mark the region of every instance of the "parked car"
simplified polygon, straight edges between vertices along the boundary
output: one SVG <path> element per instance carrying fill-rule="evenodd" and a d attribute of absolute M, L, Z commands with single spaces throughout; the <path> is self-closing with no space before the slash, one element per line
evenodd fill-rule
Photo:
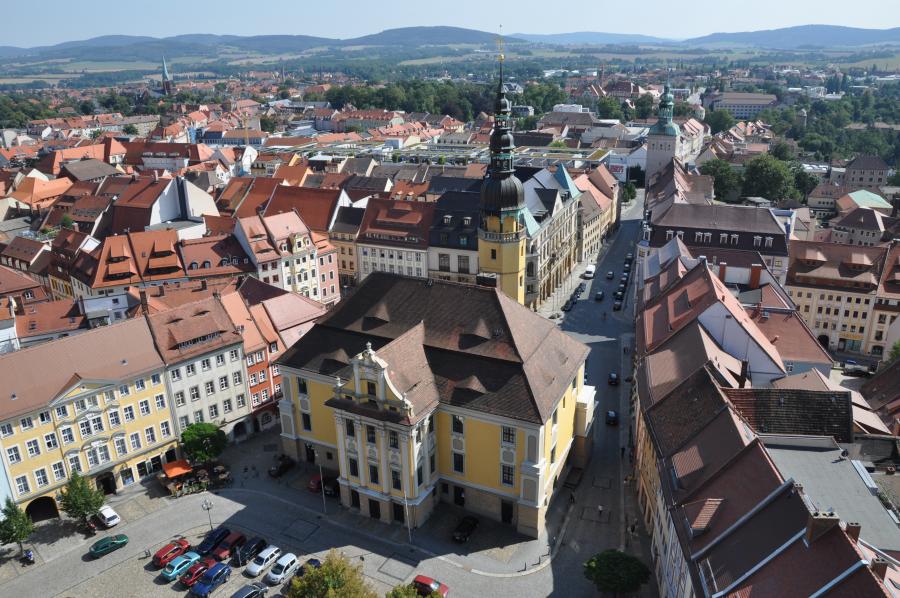
<path fill-rule="evenodd" d="M 615 273 L 612 271 L 608 271 L 606 275 L 606 279 L 611 280 L 615 277 Z"/>
<path fill-rule="evenodd" d="M 102 506 L 97 514 L 97 518 L 104 527 L 108 529 L 120 523 L 121 519 L 119 515 L 110 506 L 105 505 Z"/>
<path fill-rule="evenodd" d="M 339 492 L 337 478 L 334 476 L 328 476 L 326 475 L 324 479 L 324 493 L 328 496 L 336 496 Z M 318 493 L 322 491 L 323 482 L 318 473 L 312 476 L 308 485 L 308 489 L 312 492 Z"/>
<path fill-rule="evenodd" d="M 629 273 L 631 268 L 631 264 L 629 261 L 625 261 L 623 265 L 623 271 L 627 273 Z"/>
<path fill-rule="evenodd" d="M 277 465 L 271 467 L 268 472 L 271 477 L 278 478 L 284 475 L 288 471 L 294 467 L 295 463 L 293 459 L 285 455 L 282 455 Z"/>
<path fill-rule="evenodd" d="M 191 589 L 191 595 L 204 598 L 208 596 L 217 588 L 227 582 L 231 574 L 231 569 L 227 564 L 219 562 L 209 568 L 200 580 Z"/>
<path fill-rule="evenodd" d="M 567 312 L 571 310 L 573 306 L 573 302 L 569 300 L 567 300 L 565 304 L 561 307 L 562 311 Z"/>
<path fill-rule="evenodd" d="M 209 568 L 216 564 L 216 560 L 210 557 L 208 557 L 193 564 L 179 579 L 180 583 L 189 588 L 199 581 Z"/>
<path fill-rule="evenodd" d="M 297 568 L 295 575 L 296 578 L 302 578 L 306 573 L 312 569 L 316 569 L 321 568 L 322 565 L 320 560 L 315 558 L 310 558 L 304 564 Z"/>
<path fill-rule="evenodd" d="M 446 585 L 429 577 L 422 575 L 417 575 L 413 580 L 412 585 L 420 597 L 421 596 L 425 597 L 434 595 L 435 593 L 443 598 L 447 596 L 449 592 L 449 587 Z"/>
<path fill-rule="evenodd" d="M 612 386 L 616 386 L 619 384 L 619 380 L 618 375 L 614 372 L 610 372 L 608 376 L 608 384 Z"/>
<path fill-rule="evenodd" d="M 162 575 L 165 579 L 172 581 L 184 574 L 191 567 L 201 559 L 201 555 L 193 551 L 189 551 L 182 555 L 177 557 L 168 564 L 163 570 Z"/>
<path fill-rule="evenodd" d="M 263 537 L 256 536 L 245 542 L 233 555 L 234 560 L 238 566 L 242 566 L 248 563 L 259 554 L 262 550 L 268 546 L 267 542 Z"/>
<path fill-rule="evenodd" d="M 592 265 L 588 265 L 585 271 L 582 275 L 583 278 L 587 279 L 591 279 L 595 276 L 596 266 Z"/>
<path fill-rule="evenodd" d="M 626 290 L 626 286 L 623 282 L 618 285 L 617 292 L 621 293 L 625 294 L 624 293 Z"/>
<path fill-rule="evenodd" d="M 245 569 L 245 573 L 252 577 L 256 577 L 275 562 L 281 556 L 281 549 L 273 545 L 269 545 L 259 553 Z"/>
<path fill-rule="evenodd" d="M 615 411 L 609 410 L 606 414 L 606 424 L 612 426 L 618 425 L 618 419 L 619 421 L 618 415 Z"/>
<path fill-rule="evenodd" d="M 471 535 L 477 527 L 479 523 L 478 519 L 472 516 L 464 516 L 453 532 L 453 540 L 460 543 L 468 541 Z"/>
<path fill-rule="evenodd" d="M 168 544 L 163 547 L 155 553 L 152 560 L 154 565 L 158 567 L 163 567 L 176 558 L 186 552 L 190 549 L 190 544 L 187 540 L 182 538 Z"/>
<path fill-rule="evenodd" d="M 603 300 L 605 296 L 604 291 L 599 291 L 595 293 L 595 301 L 601 301 Z"/>
<path fill-rule="evenodd" d="M 209 554 L 231 533 L 229 529 L 224 527 L 218 527 L 207 534 L 204 540 L 197 546 L 196 551 L 201 555 L 205 555 Z"/>
<path fill-rule="evenodd" d="M 225 561 L 231 558 L 233 552 L 241 547 L 246 542 L 246 538 L 242 533 L 236 532 L 232 532 L 221 542 L 217 546 L 211 553 L 214 558 L 220 561 Z"/>
<path fill-rule="evenodd" d="M 90 555 L 95 558 L 98 558 L 125 546 L 128 542 L 128 537 L 123 534 L 114 535 L 105 537 L 93 543 L 89 549 Z"/>
<path fill-rule="evenodd" d="M 626 286 L 629 280 L 629 277 L 627 273 L 624 273 L 620 278 L 620 283 Z"/>
<path fill-rule="evenodd" d="M 620 290 L 617 290 L 614 294 L 614 300 L 619 301 L 623 300 L 624 296 L 624 292 Z"/>
<path fill-rule="evenodd" d="M 623 305 L 621 300 L 616 300 L 613 305 L 613 311 L 618 311 L 622 309 L 622 305 Z"/>
<path fill-rule="evenodd" d="M 266 583 L 273 585 L 281 584 L 292 576 L 299 563 L 297 556 L 292 553 L 286 553 L 279 558 L 267 575 L 265 579 Z"/>
<path fill-rule="evenodd" d="M 268 591 L 268 587 L 263 584 L 258 582 L 255 582 L 244 586 L 232 595 L 231 598 L 264 598 Z"/>
<path fill-rule="evenodd" d="M 634 253 L 628 253 L 625 258 L 628 263 L 633 262 L 634 257 L 633 254 Z"/>

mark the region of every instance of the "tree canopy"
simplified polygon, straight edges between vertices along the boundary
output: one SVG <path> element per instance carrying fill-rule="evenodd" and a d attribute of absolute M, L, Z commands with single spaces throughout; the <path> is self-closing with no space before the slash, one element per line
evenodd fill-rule
<path fill-rule="evenodd" d="M 30 537 L 34 530 L 34 525 L 31 519 L 11 498 L 7 497 L 4 505 L 2 509 L 2 521 L 0 521 L 0 544 L 10 544 L 14 543 L 18 544 L 21 553 L 24 549 L 22 544 Z"/>
<path fill-rule="evenodd" d="M 743 181 L 743 192 L 745 196 L 758 196 L 774 201 L 795 197 L 794 175 L 787 163 L 767 154 L 763 154 L 750 159 L 745 165 Z"/>
<path fill-rule="evenodd" d="M 594 583 L 599 591 L 616 593 L 635 592 L 645 583 L 649 580 L 651 573 L 647 566 L 641 561 L 635 557 L 617 550 L 609 549 L 594 556 L 584 564 L 584 574 L 587 579 Z"/>
<path fill-rule="evenodd" d="M 193 462 L 200 463 L 211 461 L 220 455 L 227 443 L 227 438 L 224 432 L 216 424 L 205 422 L 190 424 L 182 433 L 182 448 Z"/>
<path fill-rule="evenodd" d="M 726 110 L 709 110 L 705 115 L 704 121 L 710 126 L 712 134 L 715 134 L 729 129 L 735 124 L 735 120 L 731 113 Z"/>
<path fill-rule="evenodd" d="M 702 164 L 699 171 L 704 175 L 712 176 L 714 181 L 714 190 L 716 199 L 723 201 L 728 201 L 733 199 L 736 193 L 740 192 L 742 184 L 742 178 L 739 172 L 734 169 L 729 162 L 717 158 L 708 161 Z"/>
<path fill-rule="evenodd" d="M 332 549 L 321 563 L 321 568 L 313 568 L 306 572 L 301 578 L 293 580 L 287 594 L 288 598 L 375 598 L 376 594 L 366 581 L 362 573 L 362 568 L 360 564 L 351 564 L 350 561 Z"/>
<path fill-rule="evenodd" d="M 102 491 L 92 485 L 89 479 L 84 477 L 79 472 L 74 471 L 65 487 L 61 490 L 60 506 L 63 512 L 75 519 L 85 521 L 93 515 L 97 514 L 104 503 L 105 497 Z"/>

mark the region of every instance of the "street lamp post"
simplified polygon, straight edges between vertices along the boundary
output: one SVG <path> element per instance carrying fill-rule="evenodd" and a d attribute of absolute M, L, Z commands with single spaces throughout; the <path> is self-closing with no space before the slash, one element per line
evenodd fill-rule
<path fill-rule="evenodd" d="M 211 518 L 211 511 L 215 505 L 208 499 L 204 499 L 204 500 L 201 506 L 203 510 L 207 512 L 209 520 L 210 528 L 211 532 L 213 529 Z"/>
<path fill-rule="evenodd" d="M 327 510 L 325 490 L 324 483 L 325 482 L 322 468 L 320 458 L 317 450 L 313 452 L 315 454 L 319 472 L 320 482 L 320 487 L 323 503 L 323 514 L 327 514 Z"/>

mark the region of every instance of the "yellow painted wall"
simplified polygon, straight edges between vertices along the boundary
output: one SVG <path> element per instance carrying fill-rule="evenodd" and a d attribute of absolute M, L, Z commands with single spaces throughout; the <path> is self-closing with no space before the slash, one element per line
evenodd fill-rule
<path fill-rule="evenodd" d="M 119 392 L 120 381 L 115 384 L 115 400 L 106 402 L 102 385 L 87 385 L 70 389 L 55 406 L 37 410 L 30 414 L 35 427 L 22 431 L 20 417 L 6 421 L 13 424 L 14 434 L 2 440 L 3 448 L 18 445 L 22 461 L 8 465 L 13 493 L 18 502 L 27 503 L 37 497 L 53 492 L 68 480 L 70 452 L 77 448 L 82 470 L 87 474 L 89 468 L 86 453 L 80 449 L 94 440 L 105 438 L 114 473 L 118 474 L 123 465 L 135 465 L 161 453 L 176 445 L 177 439 L 170 416 L 169 399 L 163 382 L 164 371 L 159 369 L 160 383 L 153 385 L 150 374 L 142 376 L 145 386 L 144 390 L 137 390 L 134 379 L 128 380 L 129 394 L 122 397 Z M 99 413 L 102 417 L 104 430 L 82 438 L 78 424 L 83 412 L 76 414 L 74 399 L 80 396 L 84 398 L 96 393 Z M 28 494 L 19 496 L 16 489 L 15 478 L 27 474 L 30 490 Z M 125 433 L 126 453 L 122 458 L 117 455 L 113 437 Z M 62 461 L 67 475 L 61 480 L 56 480 L 53 474 L 52 464 Z M 39 440 L 40 454 L 29 458 L 26 443 L 32 439 Z M 47 486 L 38 487 L 34 471 L 44 468 L 49 482 Z M 61 428 L 71 427 L 75 442 L 64 445 Z M 139 449 L 131 449 L 130 435 L 135 432 L 141 433 L 141 445 Z M 58 447 L 54 449 L 47 449 L 45 434 L 55 433 Z M 111 410 L 118 410 L 120 425 L 112 428 L 108 415 Z M 151 425 L 154 429 L 156 443 L 148 444 L 144 430 Z M 58 417 L 55 408 L 60 405 L 66 405 L 69 414 L 63 418 Z M 126 421 L 124 414 L 126 405 L 134 409 L 134 421 Z M 144 400 L 148 402 L 150 413 L 145 416 L 141 415 L 139 403 Z M 164 421 L 168 422 L 170 435 L 164 439 L 159 425 Z M 41 424 L 39 414 L 43 411 L 49 411 L 52 421 Z M 165 406 L 157 410 L 155 397 L 159 394 L 164 396 Z M 47 397 L 47 405 L 56 397 Z"/>
<path fill-rule="evenodd" d="M 302 429 L 302 420 L 299 408 L 297 376 L 289 375 L 294 413 L 294 422 L 295 434 L 328 445 L 335 446 L 337 442 L 336 428 L 332 409 L 324 404 L 335 395 L 333 386 L 307 379 L 307 387 L 310 405 L 310 415 L 312 426 L 311 432 Z"/>
<path fill-rule="evenodd" d="M 485 272 L 498 274 L 500 279 L 498 283 L 501 290 L 506 294 L 520 303 L 524 303 L 524 275 L 526 262 L 525 253 L 525 237 L 515 242 L 502 242 L 479 239 L 479 266 Z M 485 230 L 489 232 L 501 232 L 499 217 L 487 217 L 483 224 Z M 504 219 L 502 232 L 508 233 L 520 230 L 520 224 L 511 216 Z M 492 258 L 490 250 L 495 250 L 497 258 Z"/>
<path fill-rule="evenodd" d="M 576 386 L 572 387 L 571 380 L 562 400 L 557 403 L 556 460 L 554 465 L 559 467 L 574 436 L 576 401 L 577 396 L 583 385 L 584 367 L 582 364 L 575 376 Z M 544 425 L 544 457 L 548 468 L 552 468 L 550 461 L 551 452 L 554 445 L 552 432 L 553 426 L 552 418 Z M 548 475 L 547 480 L 547 487 L 552 486 L 552 477 Z"/>

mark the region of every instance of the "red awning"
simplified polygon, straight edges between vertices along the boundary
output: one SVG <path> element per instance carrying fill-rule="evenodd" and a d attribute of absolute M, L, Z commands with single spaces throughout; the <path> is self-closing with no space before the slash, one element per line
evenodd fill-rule
<path fill-rule="evenodd" d="M 169 479 L 191 473 L 192 469 L 186 460 L 179 460 L 163 464 L 163 469 L 166 475 Z"/>

